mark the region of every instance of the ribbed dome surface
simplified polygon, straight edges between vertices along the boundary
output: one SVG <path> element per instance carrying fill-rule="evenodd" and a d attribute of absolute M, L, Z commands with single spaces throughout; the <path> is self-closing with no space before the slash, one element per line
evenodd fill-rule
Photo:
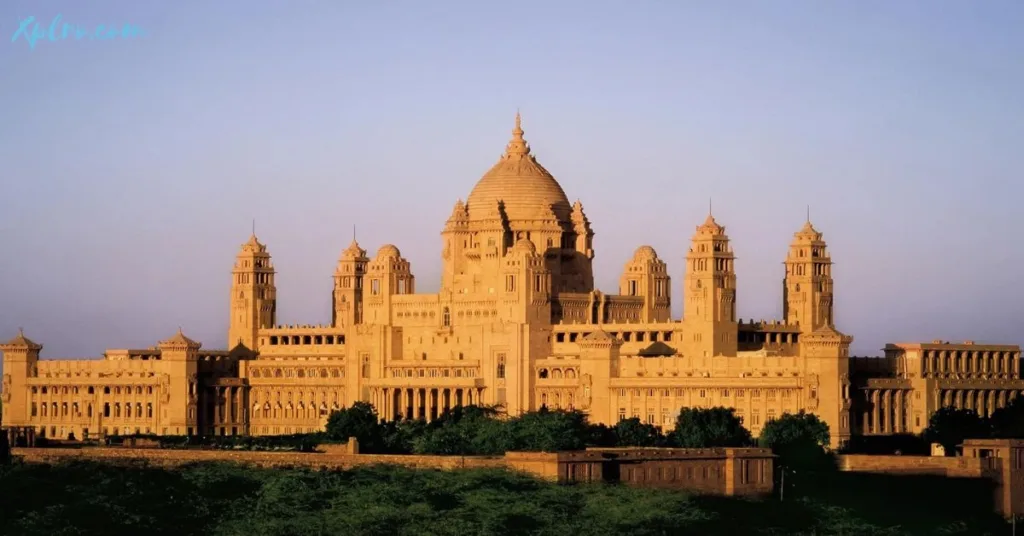
<path fill-rule="evenodd" d="M 499 161 L 476 183 L 467 200 L 471 220 L 485 220 L 499 201 L 503 201 L 505 213 L 509 221 L 543 219 L 550 216 L 552 209 L 560 221 L 568 221 L 571 213 L 571 206 L 562 188 L 554 178 L 530 153 L 530 149 L 524 138 L 519 114 L 517 114 L 513 137 Z"/>

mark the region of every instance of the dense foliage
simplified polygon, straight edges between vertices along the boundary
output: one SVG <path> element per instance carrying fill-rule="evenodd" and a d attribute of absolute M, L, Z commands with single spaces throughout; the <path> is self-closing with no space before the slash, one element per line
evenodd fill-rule
<path fill-rule="evenodd" d="M 933 413 L 929 420 L 929 425 L 923 433 L 924 439 L 930 443 L 938 443 L 943 446 L 948 457 L 955 455 L 957 446 L 963 443 L 965 439 L 991 438 L 992 432 L 992 426 L 988 419 L 980 417 L 974 410 L 949 407 L 943 407 Z"/>
<path fill-rule="evenodd" d="M 831 461 L 826 451 L 830 441 L 830 435 L 828 425 L 813 414 L 802 411 L 796 414 L 783 414 L 780 418 L 769 421 L 762 430 L 758 442 L 763 447 L 770 448 L 779 458 L 780 463 L 786 467 L 812 467 L 827 466 Z"/>
<path fill-rule="evenodd" d="M 785 502 L 689 496 L 679 492 L 600 485 L 563 486 L 500 470 L 444 471 L 378 466 L 345 471 L 263 470 L 227 464 L 196 464 L 169 471 L 135 464 L 108 465 L 85 461 L 56 466 L 17 464 L 0 469 L 0 532 L 23 535 L 232 535 L 265 536 L 342 534 L 347 536 L 396 535 L 662 535 L 687 534 L 714 535 L 757 534 L 816 535 L 991 534 L 1007 532 L 1004 524 L 966 508 L 964 496 L 982 495 L 971 490 L 908 488 L 840 473 L 799 483 Z M 957 502 L 955 508 L 934 502 L 944 497 Z M 898 499 L 899 509 L 885 506 Z"/>
<path fill-rule="evenodd" d="M 400 453 L 454 455 L 498 455 L 508 451 L 550 451 L 582 449 L 588 447 L 673 447 L 696 448 L 752 446 L 754 441 L 730 408 L 687 408 L 682 410 L 674 430 L 665 435 L 658 427 L 634 417 L 621 420 L 613 427 L 589 423 L 585 413 L 578 411 L 542 409 L 511 417 L 502 415 L 498 408 L 474 406 L 455 408 L 444 413 L 430 423 L 419 421 L 380 422 L 374 408 L 368 403 L 361 402 L 332 414 L 327 422 L 326 437 L 341 441 L 354 437 L 359 441 L 361 453 Z"/>
<path fill-rule="evenodd" d="M 1003 438 L 1024 439 L 1024 397 L 1018 396 L 1009 402 L 1005 407 L 997 409 L 991 416 L 990 421 L 993 436 L 997 438 Z"/>
<path fill-rule="evenodd" d="M 745 447 L 753 444 L 753 440 L 749 431 L 743 427 L 733 408 L 717 407 L 708 409 L 692 408 L 683 408 L 678 416 L 675 429 L 671 435 L 674 444 L 685 448 L 716 447 Z"/>

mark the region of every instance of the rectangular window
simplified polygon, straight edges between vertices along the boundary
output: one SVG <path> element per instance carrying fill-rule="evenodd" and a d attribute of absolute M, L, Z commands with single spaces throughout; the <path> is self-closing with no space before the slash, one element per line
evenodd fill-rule
<path fill-rule="evenodd" d="M 631 296 L 637 296 L 637 281 L 633 280 L 632 280 L 628 282 L 628 295 Z"/>
<path fill-rule="evenodd" d="M 515 292 L 515 275 L 506 275 L 506 292 Z"/>
<path fill-rule="evenodd" d="M 378 279 L 373 279 L 371 283 L 371 294 L 374 295 L 378 295 L 380 292 L 380 280 Z"/>
<path fill-rule="evenodd" d="M 618 420 L 621 421 L 626 419 L 626 409 L 624 408 L 619 408 L 618 415 Z"/>

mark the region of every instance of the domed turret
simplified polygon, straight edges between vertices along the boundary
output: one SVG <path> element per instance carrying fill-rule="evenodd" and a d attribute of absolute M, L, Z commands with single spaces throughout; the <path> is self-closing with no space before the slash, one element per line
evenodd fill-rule
<path fill-rule="evenodd" d="M 386 244 L 379 249 L 376 256 L 377 259 L 380 260 L 391 258 L 395 258 L 396 259 L 401 258 L 401 254 L 398 248 L 391 244 Z"/>
<path fill-rule="evenodd" d="M 636 249 L 632 259 L 635 261 L 658 260 L 658 256 L 655 250 L 651 246 L 647 245 L 643 245 Z"/>
<path fill-rule="evenodd" d="M 562 188 L 550 173 L 536 160 L 523 136 L 524 132 L 521 127 L 521 116 L 517 113 L 512 137 L 499 161 L 478 181 L 467 199 L 470 220 L 486 219 L 488 212 L 501 201 L 509 222 L 540 219 L 553 213 L 559 222 L 569 222 L 571 206 Z"/>
<path fill-rule="evenodd" d="M 344 250 L 343 250 L 341 258 L 347 260 L 365 258 L 366 254 L 366 250 L 360 247 L 360 246 L 354 237 L 349 246 Z"/>

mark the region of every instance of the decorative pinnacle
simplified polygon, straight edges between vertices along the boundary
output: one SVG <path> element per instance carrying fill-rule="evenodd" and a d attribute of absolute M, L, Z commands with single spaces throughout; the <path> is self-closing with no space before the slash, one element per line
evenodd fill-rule
<path fill-rule="evenodd" d="M 511 155 L 527 155 L 530 151 L 528 145 L 523 136 L 524 132 L 521 126 L 521 114 L 517 111 L 515 121 L 515 126 L 512 132 L 513 136 L 506 149 L 506 154 Z"/>

